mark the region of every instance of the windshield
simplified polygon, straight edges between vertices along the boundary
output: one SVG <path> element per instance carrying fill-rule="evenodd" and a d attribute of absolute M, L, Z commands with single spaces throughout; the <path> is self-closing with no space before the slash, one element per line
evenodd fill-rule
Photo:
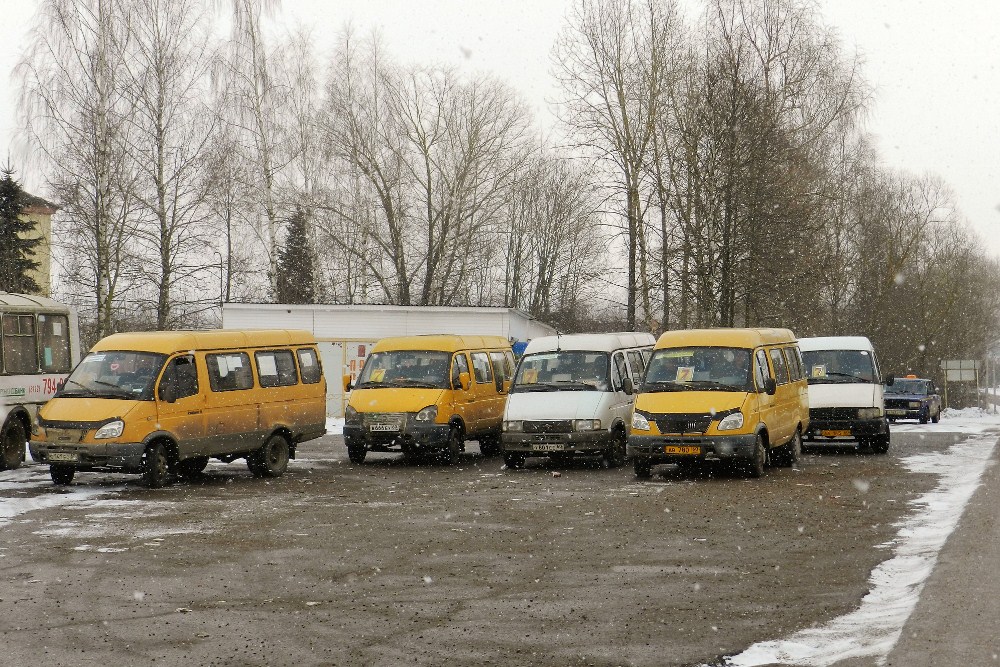
<path fill-rule="evenodd" d="M 449 352 L 433 351 L 416 351 L 408 350 L 372 353 L 365 362 L 364 366 L 355 388 L 404 387 L 449 388 L 449 368 L 452 356 Z"/>
<path fill-rule="evenodd" d="M 896 378 L 893 385 L 885 387 L 885 394 L 928 395 L 929 381 L 922 379 L 904 379 Z"/>
<path fill-rule="evenodd" d="M 89 353 L 72 372 L 56 396 L 61 397 L 78 397 L 123 398 L 135 400 L 152 400 L 155 382 L 166 359 L 166 355 L 145 352 L 123 351 Z"/>
<path fill-rule="evenodd" d="M 718 347 L 665 348 L 655 351 L 647 369 L 641 391 L 648 392 L 690 390 L 743 391 L 753 391 L 750 370 L 751 353 L 749 349 Z"/>
<path fill-rule="evenodd" d="M 578 351 L 574 350 L 531 354 L 524 356 L 521 361 L 510 392 L 551 391 L 609 391 L 609 355 L 605 352 Z"/>
<path fill-rule="evenodd" d="M 820 350 L 818 351 L 802 351 L 802 356 L 808 375 L 808 384 L 867 383 L 875 383 L 875 372 L 871 354 L 865 350 Z"/>

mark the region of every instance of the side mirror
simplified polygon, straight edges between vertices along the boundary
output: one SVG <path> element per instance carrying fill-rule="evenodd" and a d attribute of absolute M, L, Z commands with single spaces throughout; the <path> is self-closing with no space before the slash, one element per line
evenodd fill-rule
<path fill-rule="evenodd" d="M 345 393 L 351 391 L 353 387 L 351 374 L 345 374 L 342 378 L 344 391 Z"/>
<path fill-rule="evenodd" d="M 628 395 L 633 395 L 635 391 L 635 387 L 630 377 L 626 377 L 622 379 L 622 391 Z"/>
<path fill-rule="evenodd" d="M 467 391 L 471 384 L 471 375 L 467 372 L 461 372 L 459 375 L 459 385 L 463 391 Z"/>
<path fill-rule="evenodd" d="M 772 378 L 766 378 L 764 384 L 764 391 L 767 395 L 771 396 L 775 395 L 776 391 L 776 381 Z"/>
<path fill-rule="evenodd" d="M 160 400 L 166 403 L 174 403 L 177 399 L 177 392 L 175 384 L 168 379 L 168 380 L 161 382 L 159 389 L 159 394 Z"/>
<path fill-rule="evenodd" d="M 895 378 L 892 374 L 889 374 L 883 377 L 883 384 L 886 386 L 893 386 Z"/>

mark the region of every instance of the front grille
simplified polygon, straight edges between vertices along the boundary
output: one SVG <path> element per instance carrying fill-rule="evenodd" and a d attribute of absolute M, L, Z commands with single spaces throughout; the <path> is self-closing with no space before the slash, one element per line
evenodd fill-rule
<path fill-rule="evenodd" d="M 910 399 L 885 399 L 884 404 L 885 408 L 901 409 L 905 409 L 909 408 Z"/>
<path fill-rule="evenodd" d="M 656 423 L 660 433 L 666 434 L 681 433 L 704 433 L 708 428 L 712 421 L 713 417 L 711 414 L 692 414 L 688 415 L 680 414 L 669 414 L 655 417 L 654 421 Z"/>
<path fill-rule="evenodd" d="M 853 408 L 838 407 L 834 408 L 813 408 L 809 410 L 811 420 L 824 421 L 849 420 L 854 420 L 858 418 L 858 408 Z"/>
<path fill-rule="evenodd" d="M 363 413 L 364 424 L 404 424 L 406 417 L 406 413 Z"/>
<path fill-rule="evenodd" d="M 524 421 L 522 430 L 526 433 L 568 433 L 572 432 L 572 420 L 549 420 L 547 421 Z"/>

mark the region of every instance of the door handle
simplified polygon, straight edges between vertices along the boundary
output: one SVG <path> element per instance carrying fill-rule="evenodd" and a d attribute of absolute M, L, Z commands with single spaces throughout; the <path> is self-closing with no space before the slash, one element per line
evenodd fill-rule
<path fill-rule="evenodd" d="M 186 413 L 190 415 L 201 414 L 201 410 L 191 410 Z"/>

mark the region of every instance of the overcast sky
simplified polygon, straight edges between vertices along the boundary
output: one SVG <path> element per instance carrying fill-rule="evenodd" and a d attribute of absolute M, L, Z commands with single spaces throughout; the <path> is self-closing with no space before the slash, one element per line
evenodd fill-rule
<path fill-rule="evenodd" d="M 865 56 L 865 76 L 875 88 L 875 102 L 867 127 L 878 139 L 885 164 L 915 173 L 936 172 L 955 190 L 958 206 L 1000 257 L 1000 2 L 993 0 L 822 0 L 821 7 L 827 22 L 839 30 L 846 50 L 858 50 Z M 290 26 L 298 22 L 313 27 L 318 40 L 328 39 L 349 19 L 361 30 L 379 25 L 389 49 L 402 59 L 424 62 L 445 62 L 493 72 L 519 89 L 541 117 L 546 117 L 545 100 L 550 96 L 550 48 L 571 0 L 505 0 L 491 3 L 461 0 L 286 0 L 281 16 Z M 0 0 L 0 158 L 5 163 L 8 153 L 15 167 L 21 160 L 16 148 L 9 148 L 16 125 L 13 88 L 8 75 L 24 47 L 36 0 Z M 36 175 L 20 173 L 27 188 L 43 193 Z"/>

